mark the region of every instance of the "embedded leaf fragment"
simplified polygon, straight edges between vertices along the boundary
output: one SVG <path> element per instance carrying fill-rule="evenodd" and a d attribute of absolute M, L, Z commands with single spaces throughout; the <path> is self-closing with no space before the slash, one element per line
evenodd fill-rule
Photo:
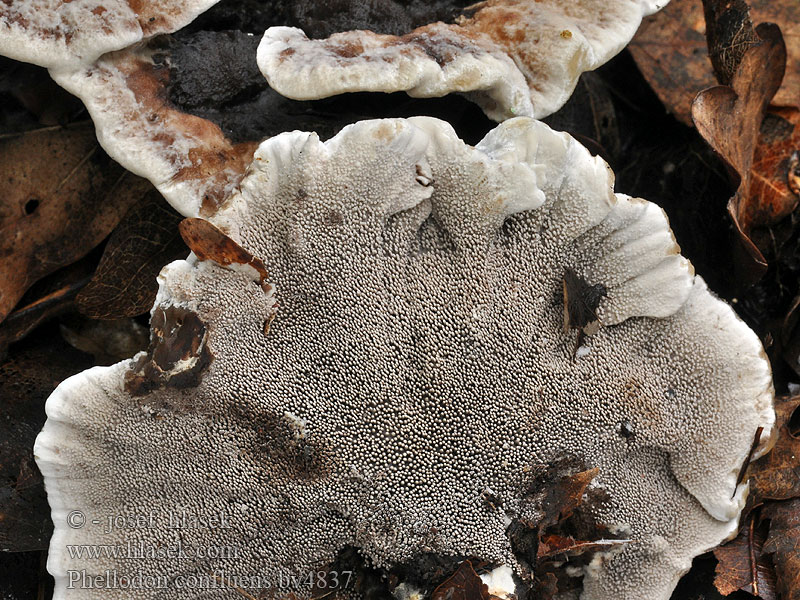
<path fill-rule="evenodd" d="M 597 309 L 603 297 L 607 295 L 607 288 L 601 283 L 591 285 L 577 275 L 573 270 L 568 268 L 564 273 L 563 286 L 564 318 L 565 329 L 575 328 L 582 329 L 598 321 Z"/>
<path fill-rule="evenodd" d="M 182 389 L 199 385 L 203 372 L 214 358 L 207 342 L 207 326 L 195 312 L 179 307 L 170 307 L 165 309 L 155 307 L 151 320 L 151 341 L 147 353 L 139 357 L 125 376 L 125 390 L 133 396 L 142 396 L 159 387 L 166 386 Z"/>
<path fill-rule="evenodd" d="M 540 525 L 544 528 L 556 524 L 560 521 L 572 515 L 573 512 L 582 502 L 588 486 L 597 476 L 599 472 L 599 468 L 593 468 L 570 475 L 566 475 L 558 479 L 555 485 L 548 487 L 548 492 L 542 503 L 544 515 Z"/>
<path fill-rule="evenodd" d="M 268 276 L 266 268 L 262 261 L 248 252 L 217 227 L 208 221 L 197 218 L 186 218 L 179 225 L 180 234 L 186 244 L 200 260 L 212 260 L 223 266 L 227 266 L 232 264 L 249 266 L 255 270 L 259 277 L 259 281 L 263 283 Z"/>

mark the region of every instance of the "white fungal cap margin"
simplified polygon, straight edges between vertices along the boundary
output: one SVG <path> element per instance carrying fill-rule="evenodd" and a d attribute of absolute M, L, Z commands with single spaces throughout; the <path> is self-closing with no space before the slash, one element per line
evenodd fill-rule
<path fill-rule="evenodd" d="M 735 482 L 759 426 L 765 428 L 759 453 L 768 447 L 774 418 L 769 367 L 757 338 L 678 256 L 664 215 L 650 204 L 614 193 L 609 168 L 570 137 L 525 117 L 503 123 L 475 148 L 463 144 L 444 121 L 418 118 L 357 122 L 324 144 L 311 133 L 287 132 L 261 144 L 244 181 L 213 219 L 267 266 L 273 286 L 266 290 L 245 273 L 193 258 L 166 266 L 153 316 L 154 346 L 135 360 L 76 376 L 58 387 L 47 403 L 48 420 L 35 446 L 56 522 L 48 566 L 57 578 L 56 598 L 195 598 L 197 590 L 68 590 L 65 573 L 145 570 L 169 578 L 218 572 L 241 576 L 259 574 L 273 585 L 287 569 L 302 574 L 332 563 L 344 547 L 354 547 L 377 568 L 390 568 L 424 554 L 471 557 L 516 569 L 520 566 L 507 536 L 508 523 L 524 514 L 532 468 L 568 454 L 599 470 L 595 483 L 607 492 L 609 501 L 591 506 L 596 518 L 635 541 L 598 558 L 585 570 L 583 600 L 666 598 L 693 558 L 733 534 L 746 489 Z M 130 539 L 151 546 L 238 547 L 236 556 L 205 560 L 70 559 L 65 544 L 121 544 Z M 589 351 L 575 356 L 576 331 L 563 331 L 562 283 L 567 267 L 591 284 L 607 287 L 597 309 L 602 327 L 582 342 Z M 71 530 L 64 516 L 75 509 L 105 524 L 107 516 L 152 513 L 159 526 L 105 533 L 91 522 Z M 179 509 L 207 519 L 224 514 L 227 527 L 168 530 L 162 524 Z M 497 501 L 488 505 L 482 495 L 489 488 Z"/>
<path fill-rule="evenodd" d="M 122 49 L 155 35 L 174 31 L 184 26 L 220 0 L 70 0 L 15 0 L 0 3 L 0 55 L 56 70 L 70 70 L 89 65 L 105 53 Z"/>

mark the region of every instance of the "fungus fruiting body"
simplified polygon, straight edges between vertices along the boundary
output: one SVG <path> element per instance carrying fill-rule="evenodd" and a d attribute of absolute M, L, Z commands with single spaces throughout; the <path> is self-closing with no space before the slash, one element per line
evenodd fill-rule
<path fill-rule="evenodd" d="M 90 64 L 105 53 L 122 49 L 149 37 L 181 28 L 220 0 L 109 0 L 102 2 L 95 0 L 50 1 L 45 0 L 4 1 L 0 7 L 0 55 L 56 70 L 69 70 Z"/>
<path fill-rule="evenodd" d="M 515 116 L 545 117 L 560 108 L 571 95 L 581 73 L 597 68 L 619 52 L 633 36 L 643 17 L 661 9 L 668 2 L 648 0 L 584 0 L 569 2 L 558 0 L 491 0 L 471 5 L 452 25 L 438 22 L 420 27 L 404 35 L 381 35 L 368 31 L 337 32 L 326 39 L 309 39 L 300 28 L 272 27 L 265 32 L 258 54 L 259 66 L 273 88 L 292 99 L 314 99 L 341 93 L 359 91 L 405 92 L 416 97 L 435 97 L 457 92 L 466 93 L 481 106 L 489 117 L 499 121 Z"/>
<path fill-rule="evenodd" d="M 583 600 L 666 598 L 693 558 L 734 533 L 746 489 L 736 481 L 759 426 L 764 430 L 756 455 L 766 450 L 773 421 L 770 370 L 757 337 L 705 285 L 680 255 L 663 212 L 651 203 L 614 193 L 611 172 L 573 139 L 527 117 L 506 121 L 475 147 L 464 145 L 446 123 L 428 118 L 358 122 L 323 144 L 314 133 L 288 132 L 261 143 L 239 188 L 209 220 L 265 266 L 268 281 L 255 268 L 190 257 L 162 269 L 149 351 L 129 361 L 79 374 L 60 385 L 47 402 L 48 420 L 35 446 L 56 523 L 47 566 L 56 579 L 56 598 L 233 598 L 239 593 L 308 597 L 313 591 L 290 583 L 334 564 L 347 548 L 355 548 L 371 566 L 385 570 L 429 556 L 475 558 L 497 567 L 483 580 L 503 593 L 531 572 L 508 538 L 511 524 L 537 520 L 537 508 L 526 495 L 536 469 L 567 455 L 598 472 L 593 484 L 605 498 L 592 506 L 593 516 L 629 540 L 601 554 L 583 571 Z M 599 292 L 590 298 L 592 327 L 575 350 L 579 321 L 565 323 L 565 274 Z M 67 550 L 77 545 L 123 547 L 132 542 L 146 556 L 78 557 Z M 111 575 L 131 582 L 138 572 L 158 576 L 161 586 L 102 586 Z M 164 557 L 152 549 L 193 548 L 194 552 Z M 77 511 L 87 519 L 78 529 L 68 519 Z"/>
<path fill-rule="evenodd" d="M 659 10 L 668 0 L 535 0 L 491 0 L 465 8 L 460 1 L 408 5 L 394 0 L 365 5 L 343 2 L 346 15 L 327 15 L 326 8 L 310 3 L 275 3 L 263 12 L 292 21 L 286 25 L 302 26 L 309 35 L 341 26 L 357 26 L 354 30 L 335 33 L 327 39 L 309 39 L 301 28 L 280 25 L 267 28 L 258 50 L 258 66 L 276 92 L 293 99 L 315 99 L 357 91 L 402 92 L 425 99 L 459 93 L 478 103 L 488 116 L 498 121 L 515 116 L 545 117 L 567 102 L 581 73 L 600 66 L 621 50 L 634 34 L 643 16 Z M 136 0 L 49 2 L 42 0 L 24 0 L 0 5 L 0 55 L 48 67 L 56 82 L 83 101 L 97 128 L 97 137 L 106 152 L 127 169 L 150 180 L 177 210 L 186 216 L 210 215 L 240 180 L 256 143 L 274 131 L 236 140 L 211 120 L 195 115 L 169 97 L 170 59 L 162 34 L 176 32 L 219 1 Z M 247 95 L 247 89 L 227 90 L 228 96 L 215 108 L 224 111 L 230 98 Z M 415 27 L 399 35 L 380 34 L 365 29 L 396 30 Z M 295 106 L 291 111 L 302 114 L 305 110 Z M 237 53 L 250 52 L 241 45 Z M 273 102 L 265 110 L 277 110 Z"/>

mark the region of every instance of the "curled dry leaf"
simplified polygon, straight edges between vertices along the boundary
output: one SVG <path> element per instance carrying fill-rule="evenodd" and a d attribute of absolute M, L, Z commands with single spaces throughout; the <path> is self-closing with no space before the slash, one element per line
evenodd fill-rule
<path fill-rule="evenodd" d="M 643 74 L 669 111 L 687 125 L 692 125 L 691 112 L 692 101 L 698 92 L 717 83 L 709 57 L 702 3 L 698 0 L 673 0 L 659 12 L 643 20 L 642 25 L 629 46 L 630 51 Z M 751 21 L 777 23 L 787 43 L 789 69 L 773 101 L 777 106 L 796 106 L 800 100 L 800 4 L 794 0 L 749 0 Z"/>
<path fill-rule="evenodd" d="M 741 262 L 742 276 L 750 282 L 758 279 L 766 269 L 766 261 L 749 236 L 754 223 L 755 211 L 749 200 L 751 187 L 753 159 L 762 121 L 767 107 L 778 88 L 782 79 L 786 60 L 786 49 L 778 26 L 763 23 L 756 29 L 762 43 L 747 50 L 732 79 L 731 86 L 715 86 L 698 94 L 692 106 L 692 116 L 699 132 L 726 161 L 738 175 L 739 183 L 736 193 L 728 204 L 728 211 L 734 223 L 746 255 Z"/>
<path fill-rule="evenodd" d="M 772 554 L 777 578 L 777 589 L 780 600 L 800 600 L 800 499 L 796 498 L 788 501 L 771 503 L 765 507 L 762 513 L 763 517 L 770 519 L 770 531 L 763 548 L 764 552 Z"/>
<path fill-rule="evenodd" d="M 163 198 L 154 190 L 150 190 L 142 201 L 129 210 L 111 236 L 95 273 L 91 280 L 76 298 L 77 309 L 83 314 L 94 319 L 116 319 L 135 316 L 149 311 L 155 299 L 158 285 L 156 279 L 159 271 L 165 264 L 185 256 L 187 251 L 178 231 L 181 217 L 164 202 Z"/>
<path fill-rule="evenodd" d="M 84 258 L 61 269 L 37 282 L 23 297 L 15 308 L 0 325 L 0 357 L 4 356 L 9 345 L 24 338 L 40 325 L 52 318 L 74 309 L 74 301 L 78 293 L 91 279 L 97 264 L 97 256 L 92 252 Z"/>
<path fill-rule="evenodd" d="M 0 320 L 5 318 L 27 289 L 37 280 L 61 267 L 76 261 L 86 254 L 110 233 L 130 206 L 140 199 L 140 188 L 133 177 L 109 159 L 99 147 L 89 123 L 74 127 L 33 131 L 0 140 L 0 229 L 4 233 L 0 248 Z"/>

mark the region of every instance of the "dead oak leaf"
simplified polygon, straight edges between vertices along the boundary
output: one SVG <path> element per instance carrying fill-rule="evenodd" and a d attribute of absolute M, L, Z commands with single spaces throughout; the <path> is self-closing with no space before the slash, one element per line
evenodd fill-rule
<path fill-rule="evenodd" d="M 143 200 L 128 211 L 109 239 L 97 269 L 91 280 L 76 298 L 77 309 L 83 314 L 93 319 L 120 319 L 145 313 L 152 307 L 158 288 L 156 277 L 163 266 L 172 261 L 186 256 L 188 250 L 181 239 L 178 229 L 181 218 L 152 187 Z"/>
<path fill-rule="evenodd" d="M 800 600 L 800 499 L 796 498 L 788 501 L 768 503 L 762 511 L 762 517 L 770 519 L 770 527 L 769 534 L 764 545 L 764 553 L 772 553 L 777 579 L 777 589 L 780 600 Z"/>
<path fill-rule="evenodd" d="M 748 201 L 741 217 L 742 226 L 752 231 L 756 227 L 775 223 L 792 213 L 800 199 L 800 157 L 797 153 L 800 149 L 800 111 L 796 108 L 772 108 L 767 113 L 761 125 L 758 143 L 755 148 L 751 171 L 751 181 Z"/>
<path fill-rule="evenodd" d="M 117 224 L 123 215 L 140 197 L 135 177 L 127 173 L 99 149 L 91 122 L 72 127 L 41 130 L 0 138 L 0 231 L 3 235 L 0 250 L 0 320 L 4 319 L 33 283 L 59 268 L 77 261 L 103 240 Z"/>
<path fill-rule="evenodd" d="M 91 253 L 85 257 L 45 277 L 31 287 L 13 310 L 0 325 L 0 356 L 3 356 L 9 345 L 22 339 L 48 320 L 73 310 L 75 298 L 80 291 L 90 280 L 97 264 L 96 256 Z"/>
<path fill-rule="evenodd" d="M 800 408 L 800 396 L 777 398 L 775 402 L 776 420 L 776 443 L 772 450 L 764 456 L 751 464 L 748 470 L 752 500 L 748 503 L 754 505 L 765 500 L 783 500 L 800 497 L 800 439 L 797 434 L 793 417 Z"/>
<path fill-rule="evenodd" d="M 692 101 L 699 91 L 716 84 L 713 67 L 709 59 L 703 5 L 700 0 L 672 0 L 662 10 L 644 19 L 639 30 L 628 47 L 643 75 L 669 111 L 685 124 L 692 126 L 691 111 Z M 755 22 L 769 22 L 778 24 L 787 43 L 789 69 L 772 103 L 781 106 L 797 106 L 800 101 L 800 4 L 795 0 L 749 0 L 751 19 Z"/>
<path fill-rule="evenodd" d="M 770 557 L 766 555 L 763 549 L 769 527 L 766 522 L 760 522 L 752 512 L 737 538 L 715 549 L 713 553 L 718 562 L 715 570 L 714 585 L 721 595 L 726 596 L 741 590 L 749 593 L 764 600 L 776 600 L 775 583 L 775 572 Z"/>
<path fill-rule="evenodd" d="M 757 280 L 766 269 L 766 262 L 760 251 L 749 237 L 754 215 L 749 200 L 752 176 L 751 171 L 755 150 L 766 109 L 781 83 L 786 61 L 786 50 L 780 31 L 774 24 L 761 24 L 756 30 L 762 42 L 746 51 L 734 75 L 730 86 L 716 86 L 705 90 L 698 94 L 692 105 L 692 116 L 699 132 L 733 169 L 739 180 L 737 191 L 728 204 L 728 211 L 737 230 L 742 246 L 746 253 L 741 262 L 743 278 L 752 281 Z"/>

